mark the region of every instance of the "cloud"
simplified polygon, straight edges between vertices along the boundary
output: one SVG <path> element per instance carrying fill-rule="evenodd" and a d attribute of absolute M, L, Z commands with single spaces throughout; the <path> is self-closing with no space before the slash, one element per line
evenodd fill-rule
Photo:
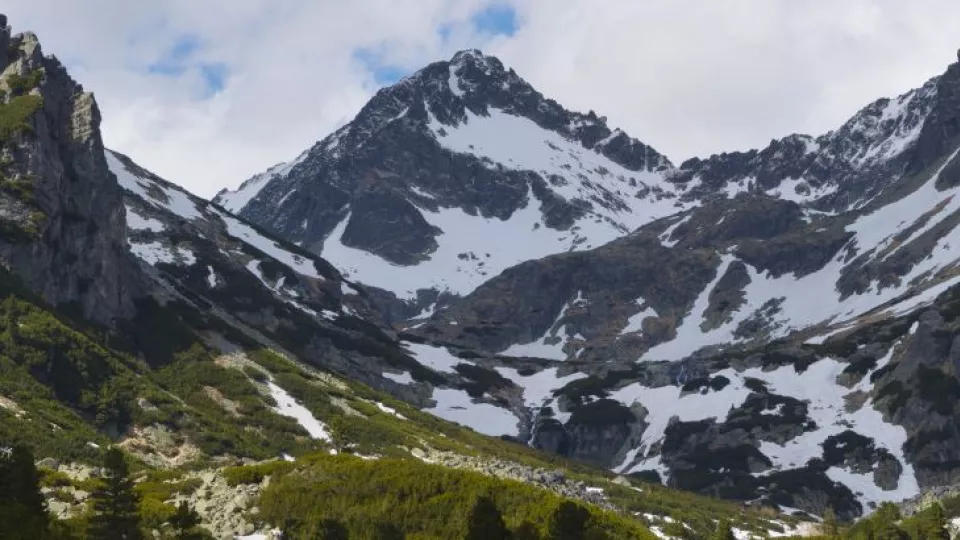
<path fill-rule="evenodd" d="M 547 95 L 576 110 L 592 109 L 678 162 L 690 156 L 763 145 L 771 138 L 797 131 L 818 133 L 833 128 L 868 101 L 915 87 L 953 61 L 960 29 L 960 4 L 947 0 L 867 0 L 787 2 L 760 0 L 690 3 L 671 0 L 360 0 L 337 2 L 330 0 L 233 0 L 228 5 L 210 0 L 169 0 L 162 2 L 129 2 L 122 0 L 33 0 L 4 7 L 15 30 L 31 29 L 39 34 L 45 50 L 62 58 L 76 78 L 96 93 L 103 112 L 105 141 L 154 171 L 206 197 L 278 162 L 289 159 L 351 118 L 376 89 L 460 48 L 479 47 L 498 56 Z"/>

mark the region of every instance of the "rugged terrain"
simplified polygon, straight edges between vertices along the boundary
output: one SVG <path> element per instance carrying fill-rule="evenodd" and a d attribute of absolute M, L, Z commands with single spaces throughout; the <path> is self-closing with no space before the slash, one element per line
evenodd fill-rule
<path fill-rule="evenodd" d="M 0 323 L 0 452 L 23 442 L 37 458 L 50 514 L 78 532 L 90 515 L 89 495 L 100 486 L 98 463 L 108 445 L 123 448 L 133 466 L 142 524 L 152 536 L 166 536 L 175 503 L 186 500 L 200 513 L 205 528 L 219 538 L 273 531 L 279 524 L 306 538 L 312 528 L 333 519 L 368 533 L 372 525 L 423 537 L 450 537 L 463 520 L 437 520 L 434 515 L 464 516 L 478 496 L 494 492 L 511 528 L 528 521 L 542 531 L 552 510 L 565 500 L 584 503 L 593 523 L 612 538 L 646 538 L 669 527 L 709 535 L 721 517 L 748 535 L 784 534 L 797 524 L 794 518 L 664 488 L 540 452 L 513 441 L 485 436 L 420 410 L 434 410 L 460 421 L 482 414 L 503 424 L 525 414 L 520 387 L 505 390 L 497 402 L 516 411 L 471 403 L 490 371 L 444 369 L 444 357 L 428 344 L 401 341 L 379 309 L 381 294 L 343 276 L 333 265 L 290 241 L 283 240 L 137 166 L 129 157 L 103 148 L 95 98 L 72 80 L 56 58 L 43 55 L 36 35 L 14 33 L 0 15 Z M 406 505 L 402 521 L 384 504 L 368 505 L 372 493 L 382 500 L 385 492 Z M 439 500 L 431 494 L 437 489 L 457 495 Z M 325 504 L 297 507 L 318 496 Z"/>
<path fill-rule="evenodd" d="M 324 257 L 371 291 L 371 300 L 423 364 L 439 372 L 463 375 L 475 383 L 468 401 L 435 389 L 436 414 L 603 467 L 659 479 L 670 485 L 741 500 L 766 500 L 819 513 L 829 506 L 846 518 L 871 510 L 879 501 L 910 498 L 926 487 L 956 482 L 952 389 L 960 384 L 956 377 L 952 288 L 957 282 L 955 245 L 960 208 L 956 204 L 960 63 L 906 94 L 872 102 L 835 130 L 820 136 L 789 135 L 761 149 L 688 160 L 678 165 L 595 115 L 571 112 L 538 92 L 496 58 L 465 50 L 379 91 L 353 121 L 286 164 L 279 165 L 214 199 L 255 223 Z M 494 413 L 490 406 L 513 412 L 517 420 Z"/>
<path fill-rule="evenodd" d="M 102 446 L 119 443 L 146 468 L 188 468 L 192 484 L 220 486 L 223 465 L 297 458 L 281 489 L 294 498 L 300 477 L 340 470 L 330 450 L 432 463 L 517 480 L 590 503 L 633 526 L 662 528 L 667 517 L 705 534 L 718 516 L 739 516 L 741 528 L 765 534 L 781 526 L 750 510 L 661 488 L 655 483 L 790 512 L 834 512 L 844 519 L 861 516 L 883 501 L 909 499 L 932 487 L 957 483 L 958 309 L 955 235 L 960 64 L 906 95 L 868 105 L 837 130 L 818 137 L 790 135 L 760 150 L 689 160 L 679 166 L 596 115 L 571 112 L 541 94 L 495 58 L 466 50 L 378 92 L 355 120 L 298 156 L 207 202 L 140 167 L 130 157 L 102 148 L 96 103 L 30 33 L 15 35 L 0 20 L 0 177 L 3 349 L 0 359 L 0 436 L 26 442 L 67 470 L 96 459 Z M 212 530 L 225 537 L 278 523 L 204 513 Z M 189 499 L 205 509 L 230 496 L 210 487 Z M 707 509 L 693 516 L 681 509 L 692 504 Z"/>

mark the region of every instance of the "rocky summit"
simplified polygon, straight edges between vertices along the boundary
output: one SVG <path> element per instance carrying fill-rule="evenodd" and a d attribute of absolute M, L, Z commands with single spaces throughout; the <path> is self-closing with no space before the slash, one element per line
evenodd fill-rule
<path fill-rule="evenodd" d="M 811 515 L 855 520 L 891 501 L 907 501 L 906 529 L 927 514 L 917 504 L 960 485 L 960 338 L 960 258 L 951 247 L 960 241 L 960 63 L 903 96 L 871 102 L 838 129 L 819 136 L 789 135 L 761 149 L 686 160 L 679 165 L 592 112 L 574 113 L 542 94 L 498 59 L 467 49 L 378 91 L 353 120 L 296 157 L 206 200 L 136 164 L 136 158 L 103 147 L 97 103 L 29 33 L 15 34 L 0 16 L 0 482 L 24 466 L 44 499 L 39 512 L 63 526 L 62 536 L 98 527 L 106 484 L 129 475 L 141 528 L 156 538 L 197 525 L 216 537 L 315 536 L 461 538 L 468 523 L 435 516 L 466 516 L 493 507 L 511 530 L 542 536 L 574 515 L 599 538 L 707 537 L 725 526 L 740 539 L 811 533 Z M 0 488 L 0 510 L 20 502 Z M 876 519 L 893 520 L 887 505 Z"/>

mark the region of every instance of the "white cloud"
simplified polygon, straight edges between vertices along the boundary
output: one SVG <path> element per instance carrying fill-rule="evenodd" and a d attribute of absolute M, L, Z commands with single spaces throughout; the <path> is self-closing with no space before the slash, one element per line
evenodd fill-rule
<path fill-rule="evenodd" d="M 763 145 L 771 139 L 796 131 L 816 133 L 829 130 L 872 99 L 902 92 L 943 71 L 960 42 L 960 3 L 950 0 L 870 0 L 783 2 L 740 0 L 717 2 L 554 0 L 358 0 L 351 1 L 269 0 L 130 2 L 122 0 L 33 0 L 4 7 L 16 31 L 30 28 L 39 33 L 46 52 L 58 55 L 86 87 L 95 91 L 103 111 L 105 142 L 158 173 L 206 197 L 278 162 L 290 158 L 353 116 L 376 88 L 374 73 L 355 57 L 358 50 L 377 51 L 385 64 L 411 70 L 463 47 L 476 46 L 496 54 L 546 94 L 573 109 L 593 109 L 678 162 L 690 156 Z M 519 28 L 512 37 L 478 33 L 468 20 L 482 7 L 508 1 L 517 9 Z M 151 74 L 146 68 L 164 58 L 187 38 L 197 43 L 179 76 Z M 225 90 L 209 98 L 201 64 L 224 64 L 226 68 Z"/>

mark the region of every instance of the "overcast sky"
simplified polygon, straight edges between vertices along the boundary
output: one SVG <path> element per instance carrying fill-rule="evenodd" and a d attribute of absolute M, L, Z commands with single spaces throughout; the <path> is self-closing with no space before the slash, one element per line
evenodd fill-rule
<path fill-rule="evenodd" d="M 576 110 L 593 109 L 615 126 L 658 149 L 678 164 L 689 157 L 765 145 L 770 139 L 796 132 L 817 134 L 834 128 L 870 100 L 902 93 L 941 73 L 960 49 L 960 2 L 953 0 L 723 0 L 167 0 L 150 2 L 125 0 L 15 0 L 2 7 L 16 32 L 28 29 L 38 33 L 46 53 L 57 55 L 83 85 L 95 92 L 103 112 L 106 145 L 128 154 L 143 166 L 205 197 L 232 186 L 280 161 L 288 160 L 351 118 L 377 88 L 467 46 L 496 55 L 545 94 Z"/>

